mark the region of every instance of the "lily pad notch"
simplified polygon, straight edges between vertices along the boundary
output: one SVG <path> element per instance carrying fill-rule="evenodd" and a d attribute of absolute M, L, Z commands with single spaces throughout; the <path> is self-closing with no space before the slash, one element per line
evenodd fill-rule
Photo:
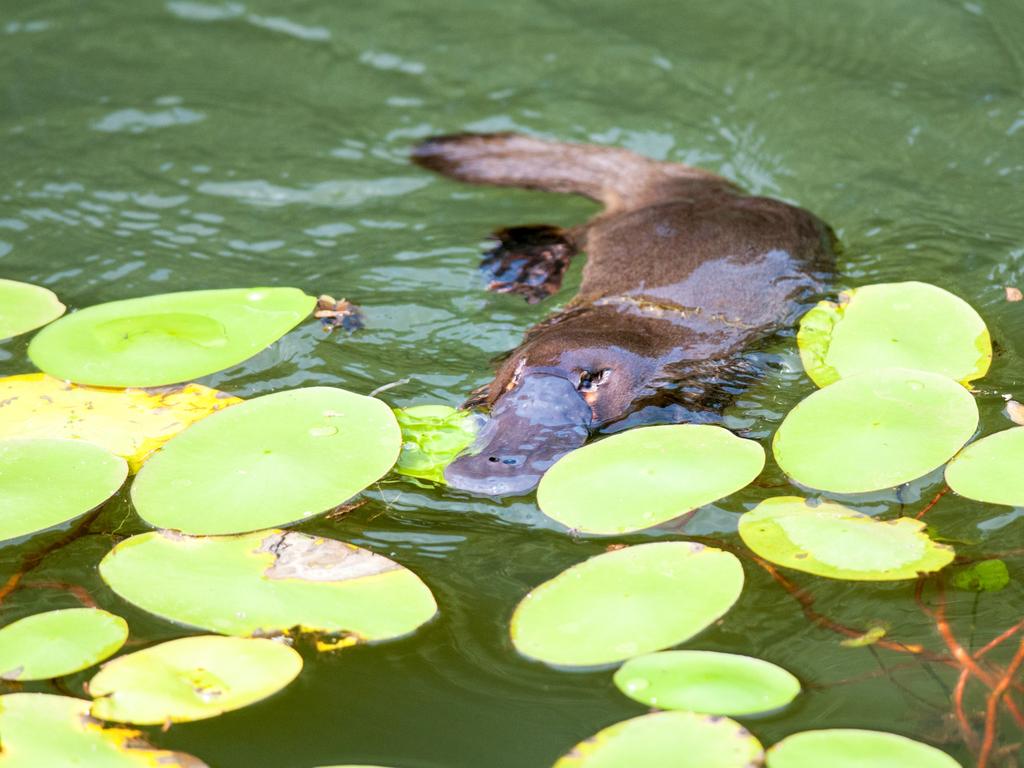
<path fill-rule="evenodd" d="M 33 363 L 46 373 L 75 383 L 111 387 L 154 387 L 194 380 L 243 362 L 282 337 L 311 313 L 316 300 L 296 289 L 276 287 L 209 290 L 161 294 L 94 305 L 67 316 L 43 329 L 30 343 L 28 353 Z"/>

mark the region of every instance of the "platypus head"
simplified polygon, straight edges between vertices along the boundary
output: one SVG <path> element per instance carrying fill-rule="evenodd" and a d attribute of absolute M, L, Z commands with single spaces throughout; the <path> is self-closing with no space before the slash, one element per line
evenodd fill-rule
<path fill-rule="evenodd" d="M 649 327 L 609 307 L 567 313 L 532 330 L 522 345 L 507 358 L 477 403 L 490 407 L 490 417 L 469 453 L 449 464 L 444 474 L 450 487 L 481 494 L 506 495 L 526 493 L 536 486 L 542 474 L 562 455 L 583 445 L 593 431 L 630 413 L 637 403 L 654 391 L 663 362 L 664 346 L 649 335 Z"/>

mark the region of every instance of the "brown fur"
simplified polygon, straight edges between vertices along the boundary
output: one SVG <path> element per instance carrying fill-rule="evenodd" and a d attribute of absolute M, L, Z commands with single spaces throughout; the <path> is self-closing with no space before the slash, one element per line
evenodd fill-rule
<path fill-rule="evenodd" d="M 528 331 L 522 344 L 508 356 L 477 403 L 492 407 L 530 373 L 554 374 L 574 381 L 593 412 L 592 431 L 625 418 L 671 389 L 697 409 L 706 405 L 745 349 L 794 321 L 809 299 L 820 292 L 833 267 L 833 238 L 828 227 L 808 211 L 771 198 L 749 196 L 715 174 L 678 164 L 658 162 L 618 148 L 558 143 L 512 134 L 464 134 L 429 140 L 415 150 L 414 160 L 425 167 L 462 181 L 581 194 L 603 203 L 605 210 L 583 226 L 560 233 L 562 240 L 531 250 L 506 234 L 490 259 L 506 270 L 494 287 L 536 298 L 556 290 L 568 261 L 577 250 L 587 253 L 580 290 L 564 309 Z"/>

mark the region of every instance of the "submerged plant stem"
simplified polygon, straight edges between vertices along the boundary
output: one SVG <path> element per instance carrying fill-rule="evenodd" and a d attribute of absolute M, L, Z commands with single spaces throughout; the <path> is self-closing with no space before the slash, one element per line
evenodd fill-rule
<path fill-rule="evenodd" d="M 999 702 L 1005 695 L 1008 708 L 1014 703 L 1009 697 L 1008 689 L 1013 679 L 1024 660 L 1024 640 L 1021 640 L 1016 653 L 1003 675 L 992 689 L 987 702 L 984 735 L 978 760 L 977 768 L 986 768 L 995 741 Z"/>
<path fill-rule="evenodd" d="M 949 486 L 945 486 L 915 515 L 915 519 L 922 519 L 950 490 Z"/>
<path fill-rule="evenodd" d="M 97 509 L 86 515 L 74 528 L 65 535 L 39 550 L 28 554 L 24 557 L 17 571 L 10 576 L 0 588 L 0 604 L 15 591 L 19 588 L 24 576 L 38 566 L 46 557 L 84 535 L 101 511 Z"/>
<path fill-rule="evenodd" d="M 863 636 L 865 632 L 844 625 L 818 612 L 813 606 L 814 598 L 804 590 L 789 580 L 770 563 L 755 555 L 751 558 L 763 569 L 799 603 L 806 617 L 817 626 L 827 629 L 847 637 L 858 638 Z M 922 658 L 942 663 L 950 663 L 949 658 L 930 653 L 919 644 L 907 644 L 883 639 L 876 640 L 874 645 L 890 650 L 918 655 Z"/>
<path fill-rule="evenodd" d="M 20 587 L 27 589 L 51 589 L 63 591 L 68 593 L 75 597 L 84 607 L 91 608 L 98 608 L 97 603 L 83 586 L 57 581 L 40 581 L 26 582 L 22 581 Z"/>

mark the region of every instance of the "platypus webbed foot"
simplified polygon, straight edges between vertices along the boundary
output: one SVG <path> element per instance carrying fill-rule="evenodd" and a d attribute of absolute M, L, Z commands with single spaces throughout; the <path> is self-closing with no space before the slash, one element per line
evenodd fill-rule
<path fill-rule="evenodd" d="M 496 246 L 485 254 L 481 268 L 490 279 L 488 290 L 501 293 L 515 293 L 521 295 L 530 303 L 535 303 L 557 292 L 561 286 L 564 274 L 578 249 L 567 231 L 547 224 L 506 228 L 496 232 L 491 236 L 499 242 Z"/>

